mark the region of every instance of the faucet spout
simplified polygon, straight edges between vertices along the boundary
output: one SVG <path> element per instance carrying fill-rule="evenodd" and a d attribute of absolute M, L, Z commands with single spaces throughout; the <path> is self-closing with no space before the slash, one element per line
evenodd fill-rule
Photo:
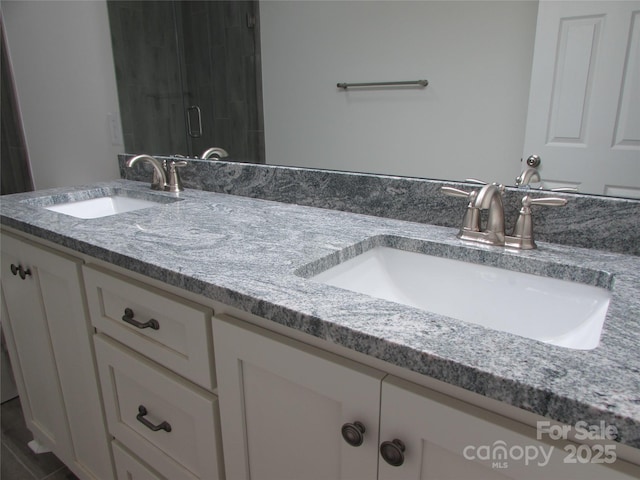
<path fill-rule="evenodd" d="M 228 153 L 222 148 L 218 147 L 211 147 L 203 152 L 201 156 L 201 159 L 206 160 L 204 159 L 209 159 L 210 157 L 215 156 L 218 158 L 223 158 L 228 157 Z"/>
<path fill-rule="evenodd" d="M 472 201 L 469 206 L 478 210 L 488 210 L 488 215 L 485 228 L 475 232 L 471 231 L 461 231 L 459 237 L 462 239 L 472 240 L 493 245 L 504 245 L 505 235 L 504 207 L 502 197 L 504 187 L 496 184 L 488 184 L 483 187 Z"/>
<path fill-rule="evenodd" d="M 160 162 L 155 158 L 145 154 L 141 154 L 129 159 L 126 163 L 126 166 L 129 168 L 136 164 L 137 162 L 141 161 L 145 161 L 149 162 L 152 166 L 154 170 L 154 176 L 152 182 L 151 188 L 157 190 L 164 190 L 167 185 L 167 176 L 165 170 Z"/>
<path fill-rule="evenodd" d="M 502 203 L 502 191 L 498 185 L 494 184 L 486 184 L 479 192 L 475 200 L 475 207 L 486 210 L 492 208 L 493 201 L 499 201 L 501 207 Z"/>
<path fill-rule="evenodd" d="M 525 186 L 529 185 L 533 183 L 541 182 L 541 178 L 539 173 L 537 169 L 533 167 L 527 167 L 515 180 L 515 185 L 519 187 L 521 186 Z"/>

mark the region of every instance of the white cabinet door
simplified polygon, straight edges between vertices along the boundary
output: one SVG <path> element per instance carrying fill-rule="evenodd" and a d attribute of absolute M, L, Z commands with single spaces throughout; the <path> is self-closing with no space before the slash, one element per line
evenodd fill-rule
<path fill-rule="evenodd" d="M 380 381 L 383 373 L 267 331 L 227 317 L 214 318 L 213 331 L 220 404 L 223 445 L 227 478 L 252 480 L 375 479 L 377 474 L 377 454 Z M 341 432 L 343 427 L 358 435 L 356 421 L 365 427 L 361 446 L 352 446 L 343 439 Z"/>
<path fill-rule="evenodd" d="M 6 330 L 8 347 L 19 390 L 21 402 L 27 425 L 37 441 L 52 450 L 66 463 L 73 459 L 70 434 L 67 424 L 55 360 L 50 338 L 45 308 L 40 295 L 40 268 L 33 263 L 24 244 L 14 238 L 2 235 L 2 297 L 9 318 L 3 319 L 3 326 Z M 16 269 L 22 266 L 22 278 Z"/>
<path fill-rule="evenodd" d="M 12 361 L 16 358 L 14 368 L 22 378 L 24 388 L 21 397 L 27 423 L 37 440 L 48 446 L 80 477 L 105 479 L 114 478 L 108 437 L 98 387 L 91 341 L 91 329 L 86 314 L 80 270 L 80 261 L 28 243 L 14 236 L 2 235 L 2 284 L 14 346 Z M 31 271 L 23 280 L 20 273 L 13 275 L 11 264 Z"/>
<path fill-rule="evenodd" d="M 524 159 L 534 153 L 541 157 L 540 173 L 545 187 L 576 186 L 580 192 L 640 197 L 640 68 L 640 1 L 540 1 L 537 26 L 524 151 Z"/>
<path fill-rule="evenodd" d="M 387 444 L 388 457 L 400 459 L 397 466 L 393 466 L 380 457 L 379 480 L 413 480 L 424 479 L 487 480 L 510 479 L 536 480 L 589 479 L 628 480 L 640 478 L 640 469 L 618 459 L 610 466 L 592 463 L 565 463 L 565 459 L 571 460 L 570 451 L 564 450 L 566 443 L 549 444 L 536 439 L 536 429 L 505 418 L 482 409 L 394 377 L 388 375 L 382 383 L 380 439 L 381 443 L 401 440 L 405 451 L 400 451 L 392 445 Z"/>

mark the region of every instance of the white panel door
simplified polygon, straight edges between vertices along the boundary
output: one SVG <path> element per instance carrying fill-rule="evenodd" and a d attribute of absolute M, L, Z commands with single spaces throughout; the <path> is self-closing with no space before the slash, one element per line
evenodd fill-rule
<path fill-rule="evenodd" d="M 640 198 L 640 1 L 551 1 L 540 1 L 539 7 L 524 151 L 524 158 L 535 153 L 542 158 L 540 171 L 544 188 L 575 186 L 582 193 L 606 194 Z"/>
<path fill-rule="evenodd" d="M 377 451 L 380 380 L 385 374 L 250 325 L 241 326 L 228 317 L 224 320 L 214 317 L 213 331 L 218 381 L 224 456 L 227 478 L 235 480 L 303 480 L 375 479 L 377 475 Z M 364 427 L 363 444 L 351 447 L 342 437 L 342 427 L 359 421 Z"/>

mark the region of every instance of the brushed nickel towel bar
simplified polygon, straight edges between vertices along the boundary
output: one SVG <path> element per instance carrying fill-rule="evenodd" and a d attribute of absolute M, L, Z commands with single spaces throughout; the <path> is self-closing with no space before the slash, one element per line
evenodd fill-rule
<path fill-rule="evenodd" d="M 414 86 L 425 87 L 429 84 L 428 80 L 417 80 L 413 81 L 408 81 L 386 82 L 362 83 L 338 83 L 337 87 L 345 90 L 351 87 L 373 87 L 396 86 Z"/>

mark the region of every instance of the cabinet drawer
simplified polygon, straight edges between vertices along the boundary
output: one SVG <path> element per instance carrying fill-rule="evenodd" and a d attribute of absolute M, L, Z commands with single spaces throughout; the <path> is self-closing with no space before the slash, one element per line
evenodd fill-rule
<path fill-rule="evenodd" d="M 217 397 L 201 388 L 193 386 L 183 379 L 103 335 L 99 334 L 95 336 L 96 353 L 105 406 L 108 427 L 111 434 L 150 466 L 163 465 L 163 456 L 190 472 L 194 478 L 213 480 L 221 477 L 221 454 Z"/>
<path fill-rule="evenodd" d="M 84 267 L 84 276 L 91 319 L 92 323 L 97 329 L 210 391 L 215 388 L 215 370 L 213 366 L 211 323 L 212 310 L 163 291 L 111 272 L 107 272 L 95 267 Z"/>
<path fill-rule="evenodd" d="M 191 480 L 197 478 L 173 462 L 167 457 L 163 457 L 161 462 L 157 464 L 153 468 L 145 464 L 125 447 L 117 441 L 113 441 L 112 447 L 117 477 L 118 479 L 137 480 L 169 480 L 178 479 Z M 157 471 L 161 471 L 165 475 L 160 475 Z"/>

